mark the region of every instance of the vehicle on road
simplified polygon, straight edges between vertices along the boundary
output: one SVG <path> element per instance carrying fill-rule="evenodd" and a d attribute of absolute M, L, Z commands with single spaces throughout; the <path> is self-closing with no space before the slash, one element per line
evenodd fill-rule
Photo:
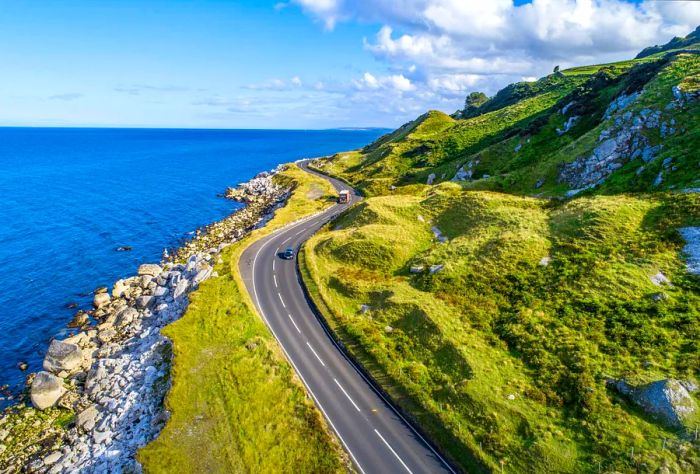
<path fill-rule="evenodd" d="M 291 248 L 287 248 L 281 255 L 282 258 L 285 259 L 289 260 L 294 259 L 294 249 L 290 247 Z"/>
<path fill-rule="evenodd" d="M 350 191 L 348 190 L 342 190 L 339 192 L 338 203 L 348 203 L 350 200 Z"/>

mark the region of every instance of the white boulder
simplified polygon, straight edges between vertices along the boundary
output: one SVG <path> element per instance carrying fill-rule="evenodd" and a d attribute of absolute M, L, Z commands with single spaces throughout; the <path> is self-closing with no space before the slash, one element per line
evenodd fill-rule
<path fill-rule="evenodd" d="M 78 345 L 71 343 L 61 341 L 54 339 L 50 345 L 47 353 L 43 362 L 43 366 L 44 370 L 55 373 L 63 371 L 71 372 L 79 367 L 82 361 L 82 352 Z"/>
<path fill-rule="evenodd" d="M 37 374 L 32 382 L 30 396 L 32 403 L 37 409 L 42 410 L 54 406 L 60 397 L 64 394 L 66 390 L 63 386 L 62 380 L 49 372 L 42 371 Z"/>

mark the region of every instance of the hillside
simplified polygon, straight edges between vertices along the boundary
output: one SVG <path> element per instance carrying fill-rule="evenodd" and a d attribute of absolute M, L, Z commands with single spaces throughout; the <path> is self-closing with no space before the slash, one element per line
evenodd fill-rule
<path fill-rule="evenodd" d="M 470 472 L 700 472 L 700 453 L 696 430 L 699 420 L 697 383 L 700 378 L 700 113 L 700 56 L 693 53 L 695 33 L 624 62 L 567 69 L 534 82 L 510 85 L 491 98 L 452 115 L 431 111 L 364 148 L 315 161 L 316 169 L 341 177 L 358 188 L 368 197 L 307 243 L 301 262 L 307 285 L 326 319 L 345 344 L 457 465 Z"/>

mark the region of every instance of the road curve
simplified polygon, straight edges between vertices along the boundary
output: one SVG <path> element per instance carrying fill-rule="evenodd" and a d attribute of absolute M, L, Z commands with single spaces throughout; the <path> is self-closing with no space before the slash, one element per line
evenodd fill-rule
<path fill-rule="evenodd" d="M 239 264 L 242 277 L 255 305 L 314 400 L 340 439 L 358 471 L 365 474 L 382 473 L 422 473 L 455 472 L 438 453 L 429 446 L 369 383 L 337 347 L 319 322 L 306 299 L 294 260 L 282 260 L 277 254 L 292 246 L 297 252 L 301 245 L 327 222 L 360 198 L 353 196 L 350 204 L 336 205 L 320 214 L 284 228 L 252 244 L 242 254 Z M 321 175 L 330 181 L 336 189 L 348 189 L 347 185 L 337 180 Z M 299 166 L 311 174 L 305 161 Z"/>

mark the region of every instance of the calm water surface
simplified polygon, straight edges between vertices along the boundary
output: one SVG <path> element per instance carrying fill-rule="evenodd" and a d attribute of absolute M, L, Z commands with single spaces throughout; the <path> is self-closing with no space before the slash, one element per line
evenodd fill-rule
<path fill-rule="evenodd" d="M 31 371 L 38 370 L 50 338 L 65 334 L 66 324 L 75 312 L 64 307 L 71 302 L 88 309 L 91 299 L 87 294 L 99 286 L 111 285 L 116 279 L 133 274 L 140 263 L 159 260 L 163 249 L 173 245 L 198 227 L 228 215 L 238 205 L 216 196 L 227 188 L 281 163 L 361 147 L 385 132 L 380 130 L 343 131 L 187 130 L 0 128 L 0 260 L 0 385 L 21 386 L 26 375 L 15 367 L 20 360 L 29 361 Z M 116 247 L 132 246 L 132 252 L 116 252 Z"/>

